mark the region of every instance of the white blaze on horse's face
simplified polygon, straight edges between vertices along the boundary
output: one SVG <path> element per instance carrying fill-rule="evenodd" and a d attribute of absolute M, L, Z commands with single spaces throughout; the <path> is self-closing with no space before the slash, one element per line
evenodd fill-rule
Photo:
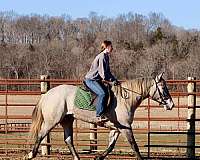
<path fill-rule="evenodd" d="M 159 102 L 159 104 L 163 106 L 165 110 L 171 110 L 174 106 L 174 104 L 170 94 L 166 85 L 166 83 L 164 79 L 162 77 L 163 73 L 156 77 L 156 80 L 155 78 L 154 82 L 151 88 L 150 87 L 150 92 L 149 94 L 152 99 L 158 102 Z"/>

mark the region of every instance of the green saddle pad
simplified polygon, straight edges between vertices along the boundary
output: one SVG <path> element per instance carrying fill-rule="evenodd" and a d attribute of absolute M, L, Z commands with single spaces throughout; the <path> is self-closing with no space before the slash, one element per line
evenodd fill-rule
<path fill-rule="evenodd" d="M 95 111 L 96 109 L 96 108 L 92 103 L 91 105 L 92 99 L 92 93 L 83 89 L 80 87 L 78 87 L 76 93 L 75 99 L 74 101 L 74 105 L 78 108 L 86 110 Z"/>

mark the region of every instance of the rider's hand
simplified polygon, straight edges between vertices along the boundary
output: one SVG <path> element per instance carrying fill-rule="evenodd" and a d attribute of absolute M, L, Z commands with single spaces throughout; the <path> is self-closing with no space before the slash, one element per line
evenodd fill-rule
<path fill-rule="evenodd" d="M 114 80 L 113 83 L 114 87 L 115 86 L 122 84 L 117 80 Z"/>

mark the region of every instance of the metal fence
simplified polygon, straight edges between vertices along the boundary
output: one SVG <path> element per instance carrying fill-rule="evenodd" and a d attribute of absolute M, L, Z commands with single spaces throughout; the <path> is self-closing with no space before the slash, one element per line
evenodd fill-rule
<path fill-rule="evenodd" d="M 193 155 L 189 155 L 189 151 L 194 152 L 196 158 L 198 158 L 200 137 L 199 139 L 199 110 L 198 112 L 200 98 L 199 97 L 200 93 L 198 89 L 200 82 L 199 80 L 168 80 L 167 82 L 176 106 L 172 111 L 165 111 L 160 106 L 149 99 L 143 103 L 141 105 L 137 110 L 133 125 L 133 131 L 143 156 L 147 158 L 161 158 L 165 157 L 187 159 L 188 156 L 195 156 Z M 0 79 L 0 156 L 5 158 L 12 157 L 13 159 L 21 157 L 30 151 L 33 142 L 29 137 L 28 133 L 31 122 L 31 114 L 34 107 L 42 94 L 41 89 L 41 83 L 46 82 L 50 83 L 50 88 L 60 84 L 65 84 L 80 85 L 81 81 L 77 80 L 53 79 Z M 81 159 L 87 159 L 94 158 L 97 152 L 106 149 L 108 142 L 108 136 L 109 130 L 101 127 L 91 128 L 89 124 L 75 119 L 74 128 L 74 143 L 80 155 Z M 43 144 L 51 147 L 50 155 L 43 156 L 46 157 L 60 158 L 67 157 L 71 157 L 67 148 L 63 140 L 63 129 L 59 125 L 50 132 L 50 142 Z M 113 152 L 108 157 L 108 159 L 134 159 L 134 155 L 132 155 L 131 149 L 127 142 L 120 136 Z M 195 105 L 193 106 L 189 105 L 188 97 L 190 97 L 194 95 Z M 188 92 L 188 86 L 192 84 L 196 86 L 196 91 Z M 91 132 L 97 134 L 97 139 L 91 139 L 90 137 Z M 190 125 L 195 123 L 195 132 L 191 131 L 191 127 Z M 192 117 L 188 117 L 191 113 L 191 108 L 196 114 Z M 193 145 L 187 142 L 192 140 Z M 41 156 L 40 152 L 37 156 Z"/>

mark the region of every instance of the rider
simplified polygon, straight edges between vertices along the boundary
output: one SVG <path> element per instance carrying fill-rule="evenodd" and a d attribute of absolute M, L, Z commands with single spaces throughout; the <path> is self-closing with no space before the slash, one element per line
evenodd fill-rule
<path fill-rule="evenodd" d="M 89 71 L 86 75 L 85 78 L 85 82 L 86 84 L 98 97 L 96 109 L 96 113 L 97 121 L 101 122 L 104 118 L 103 113 L 104 115 L 105 107 L 107 102 L 108 92 L 104 85 L 103 86 L 102 80 L 113 82 L 114 85 L 118 85 L 119 83 L 119 82 L 111 73 L 109 63 L 109 56 L 113 50 L 112 43 L 111 41 L 105 40 L 101 45 L 101 52 L 97 55 L 92 63 L 92 64 Z"/>

